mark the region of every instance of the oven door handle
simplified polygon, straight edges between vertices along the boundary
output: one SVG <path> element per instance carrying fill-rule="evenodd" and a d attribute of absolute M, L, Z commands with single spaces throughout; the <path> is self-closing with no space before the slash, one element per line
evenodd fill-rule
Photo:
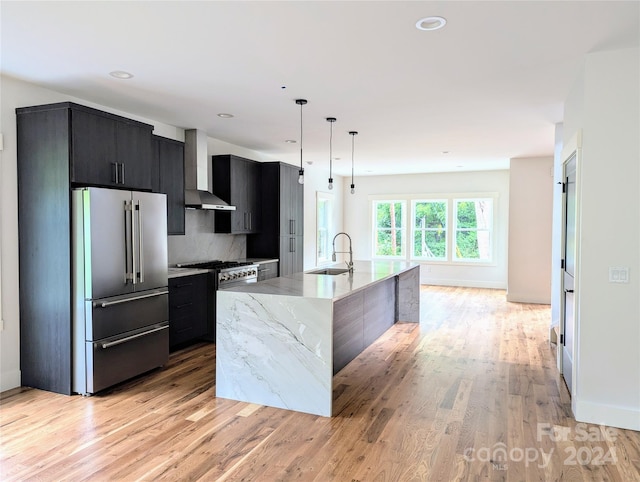
<path fill-rule="evenodd" d="M 129 302 L 163 295 L 168 294 L 168 289 L 164 290 L 158 291 L 148 294 L 140 295 L 118 300 L 106 302 L 94 302 L 93 305 L 94 308 L 105 308 L 110 306 Z"/>

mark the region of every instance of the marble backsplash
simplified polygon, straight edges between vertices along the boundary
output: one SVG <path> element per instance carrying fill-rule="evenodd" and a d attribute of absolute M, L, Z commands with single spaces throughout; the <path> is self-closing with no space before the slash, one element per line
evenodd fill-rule
<path fill-rule="evenodd" d="M 170 266 L 183 262 L 198 261 L 204 261 L 216 259 L 221 260 L 232 260 L 246 257 L 246 235 L 214 234 L 214 219 L 216 211 L 185 209 L 185 235 L 168 236 L 168 261 Z"/>

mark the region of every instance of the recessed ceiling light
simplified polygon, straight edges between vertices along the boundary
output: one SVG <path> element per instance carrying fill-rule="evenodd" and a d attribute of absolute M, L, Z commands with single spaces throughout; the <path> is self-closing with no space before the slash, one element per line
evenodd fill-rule
<path fill-rule="evenodd" d="M 133 78 L 133 74 L 130 73 L 125 71 L 113 71 L 108 74 L 111 76 L 118 79 L 129 79 Z"/>
<path fill-rule="evenodd" d="M 313 161 L 306 161 L 307 166 L 308 165 L 312 165 L 313 163 Z"/>
<path fill-rule="evenodd" d="M 450 153 L 450 151 L 441 151 L 441 154 L 445 155 Z"/>
<path fill-rule="evenodd" d="M 288 139 L 283 142 L 287 143 L 294 144 L 298 141 L 292 139 Z"/>
<path fill-rule="evenodd" d="M 444 27 L 447 22 L 445 18 L 437 16 L 426 17 L 421 19 L 416 22 L 416 28 L 420 30 L 427 31 L 431 31 L 440 29 Z"/>
<path fill-rule="evenodd" d="M 234 116 L 233 114 L 225 113 L 218 113 L 217 116 L 221 118 L 233 118 Z"/>

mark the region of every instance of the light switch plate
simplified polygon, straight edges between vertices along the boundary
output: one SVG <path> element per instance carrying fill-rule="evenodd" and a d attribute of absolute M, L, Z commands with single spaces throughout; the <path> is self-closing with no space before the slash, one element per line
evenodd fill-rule
<path fill-rule="evenodd" d="M 609 282 L 616 283 L 629 283 L 629 267 L 609 267 Z"/>

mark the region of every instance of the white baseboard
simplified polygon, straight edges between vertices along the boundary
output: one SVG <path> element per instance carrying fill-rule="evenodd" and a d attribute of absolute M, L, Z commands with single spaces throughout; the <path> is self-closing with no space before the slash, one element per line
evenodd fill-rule
<path fill-rule="evenodd" d="M 508 302 L 526 303 L 537 304 L 541 304 L 550 305 L 551 303 L 550 296 L 545 296 L 533 295 L 522 293 L 514 293 L 508 292 L 506 298 Z"/>
<path fill-rule="evenodd" d="M 575 417 L 576 421 L 603 425 L 636 431 L 640 431 L 640 409 L 636 408 L 632 409 L 630 408 L 600 404 L 586 401 L 575 400 Z"/>
<path fill-rule="evenodd" d="M 453 279 L 430 279 L 421 275 L 420 283 L 425 285 L 444 286 L 464 287 L 475 288 L 499 289 L 506 290 L 506 284 L 500 282 Z"/>
<path fill-rule="evenodd" d="M 13 370 L 15 371 L 0 372 L 0 393 L 11 389 L 21 387 L 21 374 L 20 370 Z"/>

